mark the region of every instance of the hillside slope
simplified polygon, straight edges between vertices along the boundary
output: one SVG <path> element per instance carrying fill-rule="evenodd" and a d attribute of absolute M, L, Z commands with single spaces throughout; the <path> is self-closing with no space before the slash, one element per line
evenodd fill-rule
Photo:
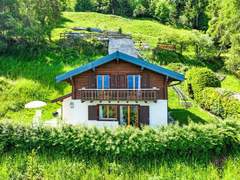
<path fill-rule="evenodd" d="M 131 34 L 135 41 L 142 40 L 148 43 L 152 46 L 155 46 L 158 40 L 158 38 L 166 36 L 191 36 L 193 32 L 189 30 L 182 29 L 178 29 L 171 26 L 161 24 L 155 20 L 147 19 L 134 19 L 126 18 L 114 15 L 107 15 L 98 13 L 90 12 L 63 12 L 63 19 L 61 23 L 60 22 L 60 27 L 53 29 L 52 35 L 55 40 L 59 39 L 59 33 L 67 31 L 72 31 L 71 28 L 76 26 L 85 27 L 94 27 L 99 28 L 105 30 L 118 31 L 119 28 L 122 28 L 123 33 L 127 33 Z"/>
<path fill-rule="evenodd" d="M 3 76 L 0 80 L 0 101 L 2 102 L 0 106 L 0 119 L 7 119 L 11 121 L 25 123 L 30 123 L 34 113 L 34 110 L 27 110 L 23 108 L 25 103 L 32 100 L 42 100 L 47 102 L 48 106 L 44 108 L 43 115 L 44 119 L 52 119 L 52 113 L 60 106 L 55 104 L 50 103 L 50 100 L 59 96 L 70 92 L 70 87 L 63 83 L 57 84 L 55 81 L 55 76 L 62 73 L 93 60 L 105 54 L 101 54 L 94 56 L 83 54 L 72 57 L 72 53 L 62 55 L 55 51 L 50 50 L 40 56 L 32 59 L 26 59 L 21 57 L 17 57 L 13 55 L 8 57 L 2 56 L 0 58 L 0 77 Z M 117 16 L 100 14 L 98 13 L 86 13 L 64 12 L 62 21 L 57 28 L 52 31 L 52 36 L 56 42 L 59 38 L 61 32 L 70 31 L 72 27 L 78 26 L 85 27 L 97 27 L 106 30 L 117 30 L 122 27 L 123 33 L 130 33 L 136 41 L 141 40 L 148 43 L 153 47 L 156 46 L 159 37 L 170 36 L 191 36 L 193 32 L 189 30 L 179 29 L 173 27 L 160 24 L 153 20 L 147 20 L 129 19 Z M 179 99 L 170 88 L 170 101 L 169 103 L 171 110 L 177 109 L 177 114 L 173 117 L 177 117 L 181 122 L 184 118 L 187 124 L 188 121 L 203 122 L 215 119 L 206 112 L 202 110 L 196 105 L 189 109 L 185 109 L 179 105 Z"/>

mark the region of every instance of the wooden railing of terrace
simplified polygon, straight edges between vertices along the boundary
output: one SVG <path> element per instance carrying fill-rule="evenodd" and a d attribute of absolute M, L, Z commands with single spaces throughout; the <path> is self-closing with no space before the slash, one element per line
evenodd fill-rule
<path fill-rule="evenodd" d="M 160 90 L 158 89 L 103 89 L 105 90 L 99 89 L 80 89 L 76 91 L 76 98 L 81 100 L 84 101 L 91 100 L 89 101 L 100 100 L 108 100 L 106 101 L 114 100 L 118 101 L 123 100 L 130 101 L 128 100 L 132 100 L 141 101 L 139 100 L 148 101 L 158 101 L 156 100 L 160 99 Z"/>

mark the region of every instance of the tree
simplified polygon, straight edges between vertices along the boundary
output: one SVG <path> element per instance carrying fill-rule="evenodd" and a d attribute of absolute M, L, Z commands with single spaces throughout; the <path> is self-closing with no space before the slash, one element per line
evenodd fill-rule
<path fill-rule="evenodd" d="M 185 0 L 185 2 L 183 14 L 186 18 L 187 16 L 187 23 L 186 25 L 192 28 L 197 29 L 207 29 L 207 20 L 206 9 L 208 4 L 208 0 Z"/>
<path fill-rule="evenodd" d="M 169 22 L 170 22 L 171 18 L 171 15 L 174 8 L 168 1 L 164 0 L 161 0 L 157 2 L 155 12 L 155 17 L 160 20 L 160 22 L 164 23 Z"/>
<path fill-rule="evenodd" d="M 75 8 L 75 11 L 96 11 L 96 9 L 94 9 L 94 2 L 93 4 L 92 0 L 77 0 Z"/>
<path fill-rule="evenodd" d="M 9 47 L 15 47 L 17 42 L 17 46 L 33 48 L 39 48 L 41 43 L 42 44 L 46 42 L 46 36 L 51 41 L 51 30 L 56 26 L 59 21 L 61 17 L 61 11 L 63 7 L 65 0 L 43 0 L 39 1 L 33 0 L 1 0 L 0 12 L 0 42 L 1 40 L 0 46 L 5 47 L 5 51 Z"/>
<path fill-rule="evenodd" d="M 232 44 L 230 50 L 229 54 L 230 54 L 228 59 L 226 61 L 226 66 L 229 71 L 235 74 L 240 78 L 240 33 L 236 33 L 238 34 L 234 34 L 231 39 Z"/>
<path fill-rule="evenodd" d="M 240 6 L 240 1 L 238 0 L 210 0 L 210 3 L 208 9 L 210 18 L 209 27 L 207 32 L 212 36 L 216 44 L 220 45 L 220 50 L 219 55 L 221 54 L 222 50 L 223 50 L 230 47 L 231 45 L 232 36 L 240 30 L 240 20 L 239 22 L 240 16 L 240 10 L 239 12 Z"/>

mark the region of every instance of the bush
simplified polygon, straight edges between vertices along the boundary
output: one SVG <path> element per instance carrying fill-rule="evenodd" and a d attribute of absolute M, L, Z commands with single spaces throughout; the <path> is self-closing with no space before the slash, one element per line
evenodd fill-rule
<path fill-rule="evenodd" d="M 237 58 L 230 58 L 225 61 L 226 69 L 237 76 L 239 79 L 240 77 L 240 59 L 239 57 Z"/>
<path fill-rule="evenodd" d="M 205 88 L 199 95 L 199 103 L 201 107 L 220 117 L 224 119 L 225 118 L 229 117 L 236 118 L 236 119 L 240 118 L 240 103 L 238 100 L 231 98 L 231 96 L 229 94 L 221 93 L 214 88 Z"/>
<path fill-rule="evenodd" d="M 198 97 L 199 93 L 206 87 L 219 87 L 221 86 L 221 82 L 220 81 L 214 73 L 210 70 L 206 68 L 193 68 L 188 71 L 187 72 L 185 78 L 186 76 L 186 84 L 188 91 L 189 95 L 194 98 L 198 101 L 200 100 L 200 97 Z"/>
<path fill-rule="evenodd" d="M 83 156 L 89 159 L 95 157 L 124 158 L 128 159 L 135 158 L 159 158 L 167 156 L 172 157 L 192 156 L 195 155 L 200 158 L 203 155 L 218 155 L 238 149 L 240 144 L 239 138 L 240 124 L 236 121 L 223 121 L 204 125 L 200 124 L 191 124 L 187 126 L 172 125 L 158 129 L 145 128 L 141 130 L 134 128 L 118 128 L 113 130 L 81 127 L 69 127 L 69 126 L 57 129 L 40 128 L 36 129 L 20 125 L 6 124 L 0 124 L 0 145 L 4 151 L 17 150 L 30 151 L 33 149 L 37 149 L 41 152 L 47 152 L 73 154 L 76 156 Z"/>

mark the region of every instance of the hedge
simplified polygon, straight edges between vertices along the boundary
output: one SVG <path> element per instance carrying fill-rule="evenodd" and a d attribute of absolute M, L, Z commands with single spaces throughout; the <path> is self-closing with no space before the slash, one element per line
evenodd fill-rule
<path fill-rule="evenodd" d="M 240 101 L 231 97 L 229 94 L 222 93 L 217 90 L 218 89 L 212 88 L 205 88 L 200 94 L 199 92 L 198 101 L 199 103 L 202 108 L 207 110 L 216 115 L 224 119 L 224 118 L 231 117 L 238 119 L 240 119 Z"/>
<path fill-rule="evenodd" d="M 159 158 L 167 156 L 177 157 L 197 155 L 195 157 L 201 157 L 201 155 L 219 155 L 222 153 L 226 153 L 239 148 L 240 142 L 239 136 L 240 134 L 240 123 L 236 121 L 224 121 L 205 125 L 201 124 L 191 124 L 187 126 L 171 125 L 157 129 L 145 128 L 142 130 L 134 128 L 118 128 L 113 130 L 82 127 L 66 127 L 53 129 L 45 128 L 34 129 L 26 126 L 1 123 L 0 126 L 0 143 L 1 151 L 5 152 L 13 150 L 18 150 L 29 151 L 33 149 L 44 152 L 48 152 L 74 154 L 74 156 L 83 156 L 87 158 L 94 157 L 128 158 Z"/>
<path fill-rule="evenodd" d="M 186 84 L 188 89 L 189 95 L 195 98 L 198 98 L 198 93 L 202 91 L 204 88 L 209 87 L 220 87 L 221 85 L 221 83 L 215 74 L 210 70 L 206 68 L 197 68 L 195 67 L 186 72 Z"/>

